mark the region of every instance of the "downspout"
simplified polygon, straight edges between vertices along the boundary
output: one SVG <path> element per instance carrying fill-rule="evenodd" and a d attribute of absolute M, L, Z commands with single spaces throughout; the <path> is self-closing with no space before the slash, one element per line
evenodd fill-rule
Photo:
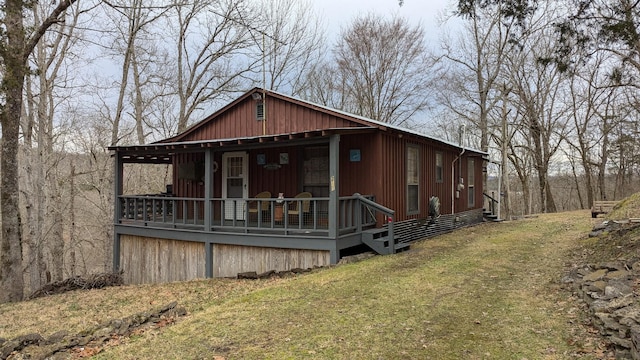
<path fill-rule="evenodd" d="M 460 135 L 459 144 L 461 151 L 458 155 L 453 161 L 451 167 L 451 182 L 452 186 L 451 199 L 451 215 L 455 215 L 455 195 L 456 191 L 455 182 L 455 164 L 462 156 L 465 152 L 465 149 L 462 144 L 466 129 L 466 127 L 464 124 L 460 126 L 459 131 Z M 459 174 L 461 175 L 461 161 L 459 164 Z M 461 176 L 460 180 L 462 180 Z"/>

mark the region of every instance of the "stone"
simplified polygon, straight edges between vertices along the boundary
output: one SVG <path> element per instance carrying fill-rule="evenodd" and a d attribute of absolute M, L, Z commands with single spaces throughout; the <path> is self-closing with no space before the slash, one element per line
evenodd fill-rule
<path fill-rule="evenodd" d="M 604 269 L 599 269 L 588 274 L 583 277 L 583 281 L 588 282 L 592 282 L 596 281 L 601 280 L 605 277 L 608 272 L 608 270 Z"/>
<path fill-rule="evenodd" d="M 80 346 L 84 346 L 90 342 L 91 341 L 91 337 L 89 336 L 82 336 L 77 339 L 77 345 Z"/>
<path fill-rule="evenodd" d="M 185 308 L 181 306 L 179 306 L 165 313 L 165 316 L 170 317 L 178 317 L 187 315 L 187 312 Z"/>
<path fill-rule="evenodd" d="M 609 301 L 603 300 L 596 300 L 591 303 L 591 309 L 594 313 L 601 312 L 605 312 L 609 303 Z"/>
<path fill-rule="evenodd" d="M 586 294 L 593 299 L 603 299 L 607 300 L 604 296 L 600 291 L 586 291 Z"/>
<path fill-rule="evenodd" d="M 174 301 L 160 308 L 157 313 L 160 314 L 164 313 L 170 310 L 175 308 L 178 304 L 177 301 Z"/>
<path fill-rule="evenodd" d="M 8 340 L 10 341 L 5 341 L 0 347 L 0 359 L 7 359 L 11 353 L 13 353 L 19 346 L 20 345 L 18 341 L 14 340 Z"/>
<path fill-rule="evenodd" d="M 619 282 L 610 282 L 606 287 L 605 285 L 604 294 L 606 298 L 615 298 L 624 296 L 632 293 L 633 289 L 629 286 L 623 283 Z"/>
<path fill-rule="evenodd" d="M 602 222 L 604 223 L 596 224 L 593 228 L 594 231 L 600 230 L 603 230 L 607 228 L 608 222 Z"/>
<path fill-rule="evenodd" d="M 41 335 L 36 333 L 31 333 L 33 334 L 28 334 L 15 338 L 15 340 L 19 342 L 22 347 L 23 348 L 29 345 L 38 344 L 42 343 L 45 341 L 44 339 Z"/>
<path fill-rule="evenodd" d="M 258 278 L 261 279 L 266 279 L 272 277 L 276 275 L 276 271 L 275 270 L 272 270 L 265 272 L 258 275 Z"/>
<path fill-rule="evenodd" d="M 258 276 L 256 272 L 254 271 L 250 272 L 238 273 L 237 276 L 238 279 L 258 279 Z"/>
<path fill-rule="evenodd" d="M 69 332 L 65 330 L 61 330 L 61 331 L 56 332 L 49 336 L 46 341 L 46 344 L 52 344 L 60 342 L 66 337 L 69 336 Z"/>
<path fill-rule="evenodd" d="M 632 343 L 631 340 L 626 339 L 622 339 L 616 336 L 610 336 L 609 339 L 610 342 L 614 344 L 624 348 L 629 349 L 632 347 Z"/>
<path fill-rule="evenodd" d="M 583 267 L 578 269 L 577 268 L 576 273 L 579 275 L 583 277 L 588 274 L 591 273 L 592 269 Z"/>
<path fill-rule="evenodd" d="M 629 334 L 632 344 L 632 345 L 630 349 L 631 355 L 634 360 L 640 360 L 640 326 L 632 326 L 630 332 L 630 336 Z"/>
<path fill-rule="evenodd" d="M 570 284 L 575 282 L 575 278 L 574 277 L 570 275 L 567 275 L 562 277 L 561 282 L 564 284 Z"/>
<path fill-rule="evenodd" d="M 605 278 L 614 280 L 619 279 L 626 279 L 630 274 L 628 271 L 624 270 L 618 270 L 614 271 L 609 271 L 605 276 Z"/>
<path fill-rule="evenodd" d="M 626 270 L 625 265 L 621 263 L 617 262 L 606 262 L 608 263 L 603 263 L 597 266 L 598 269 L 606 269 L 610 271 L 622 271 Z"/>
<path fill-rule="evenodd" d="M 633 294 L 629 294 L 622 297 L 617 298 L 613 299 L 606 305 L 605 310 L 608 312 L 612 312 L 615 310 L 632 305 L 634 303 L 634 299 Z"/>
<path fill-rule="evenodd" d="M 620 330 L 620 325 L 610 314 L 606 313 L 596 313 L 595 316 L 599 319 L 602 324 L 604 329 L 609 330 L 613 330 L 617 331 Z"/>
<path fill-rule="evenodd" d="M 108 337 L 109 336 L 113 333 L 115 333 L 115 331 L 113 328 L 109 327 L 105 327 L 105 328 L 100 329 L 93 333 L 94 338 Z"/>
<path fill-rule="evenodd" d="M 586 287 L 586 291 L 593 292 L 604 292 L 607 285 L 606 281 L 599 280 L 592 283 L 587 284 Z"/>
<path fill-rule="evenodd" d="M 637 306 L 629 306 L 615 311 L 614 315 L 620 319 L 620 323 L 626 326 L 632 327 L 640 325 L 640 308 Z"/>

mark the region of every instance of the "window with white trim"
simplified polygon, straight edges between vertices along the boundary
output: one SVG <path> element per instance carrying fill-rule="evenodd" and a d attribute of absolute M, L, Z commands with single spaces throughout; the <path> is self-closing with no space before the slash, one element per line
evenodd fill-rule
<path fill-rule="evenodd" d="M 443 181 L 444 166 L 443 165 L 443 153 L 441 152 L 436 152 L 435 155 L 435 160 L 436 170 L 435 168 L 436 183 L 442 183 Z"/>
<path fill-rule="evenodd" d="M 414 214 L 419 212 L 419 147 L 410 145 L 407 148 L 406 170 L 407 182 L 407 214 Z"/>
<path fill-rule="evenodd" d="M 467 160 L 468 170 L 467 168 L 468 192 L 468 207 L 471 208 L 475 206 L 475 183 L 475 160 L 469 157 Z"/>

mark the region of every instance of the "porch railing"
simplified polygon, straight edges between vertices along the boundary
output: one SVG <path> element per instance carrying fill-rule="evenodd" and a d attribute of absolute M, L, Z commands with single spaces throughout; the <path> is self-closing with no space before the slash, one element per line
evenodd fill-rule
<path fill-rule="evenodd" d="M 329 236 L 329 197 L 269 199 L 245 198 L 210 199 L 208 204 L 204 198 L 185 198 L 150 194 L 148 195 L 126 195 L 118 197 L 119 205 L 118 223 L 139 226 L 147 226 L 206 231 L 220 231 L 254 233 L 308 234 L 310 236 Z M 373 196 L 356 195 L 339 198 L 339 218 L 337 226 L 340 234 L 358 232 L 365 228 L 375 226 L 380 206 L 373 201 Z"/>

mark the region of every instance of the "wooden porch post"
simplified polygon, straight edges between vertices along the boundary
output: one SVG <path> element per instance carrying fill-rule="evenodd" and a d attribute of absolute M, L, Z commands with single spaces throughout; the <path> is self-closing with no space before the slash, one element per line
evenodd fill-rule
<path fill-rule="evenodd" d="M 339 233 L 339 149 L 340 135 L 335 134 L 330 136 L 329 149 L 329 173 L 330 177 L 329 206 L 328 212 L 329 222 L 329 237 L 337 241 Z M 337 249 L 336 250 L 331 251 L 331 263 L 337 263 L 338 259 Z"/>
<path fill-rule="evenodd" d="M 123 192 L 123 164 L 121 155 L 116 149 L 116 153 L 114 157 L 114 196 L 113 200 L 114 208 L 114 220 L 113 218 L 114 225 L 118 223 L 122 215 L 119 197 Z M 113 271 L 117 273 L 120 269 L 120 234 L 115 231 L 115 225 L 114 227 L 114 238 L 112 256 L 113 254 Z"/>
<path fill-rule="evenodd" d="M 211 231 L 212 210 L 211 201 L 213 194 L 213 149 L 208 147 L 205 151 L 205 192 L 204 196 L 205 200 L 204 207 L 204 228 L 207 233 Z M 211 242 L 207 241 L 205 245 L 205 276 L 209 278 L 213 277 L 213 267 L 212 260 Z"/>

